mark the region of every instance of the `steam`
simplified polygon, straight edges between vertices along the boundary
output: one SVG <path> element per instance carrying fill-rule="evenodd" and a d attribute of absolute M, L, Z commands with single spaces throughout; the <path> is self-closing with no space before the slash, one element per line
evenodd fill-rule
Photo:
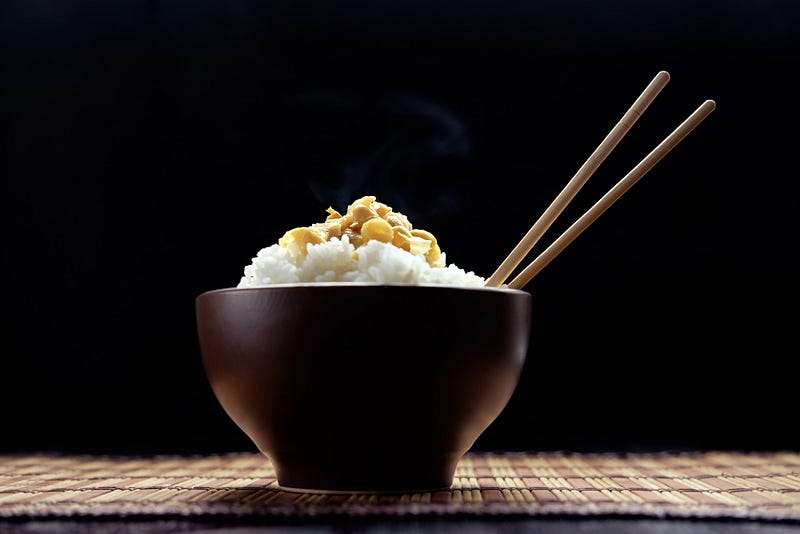
<path fill-rule="evenodd" d="M 374 103 L 329 95 L 324 101 L 358 120 L 352 122 L 358 125 L 341 132 L 351 153 L 345 156 L 338 169 L 334 170 L 328 181 L 313 180 L 308 184 L 318 202 L 344 209 L 354 198 L 373 193 L 382 201 L 413 219 L 421 211 L 446 215 L 456 209 L 459 204 L 457 195 L 446 187 L 452 173 L 451 163 L 468 159 L 471 155 L 471 144 L 468 129 L 455 113 L 429 99 L 414 95 L 401 94 L 388 96 Z"/>

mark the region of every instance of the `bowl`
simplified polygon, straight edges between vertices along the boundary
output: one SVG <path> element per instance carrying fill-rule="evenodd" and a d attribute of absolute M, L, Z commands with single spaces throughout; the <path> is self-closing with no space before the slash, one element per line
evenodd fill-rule
<path fill-rule="evenodd" d="M 274 466 L 280 488 L 311 492 L 419 492 L 451 487 L 457 463 L 506 406 L 517 385 L 527 355 L 531 318 L 531 294 L 504 288 L 329 283 L 210 290 L 196 297 L 196 319 L 203 366 L 211 388 L 223 409 Z"/>

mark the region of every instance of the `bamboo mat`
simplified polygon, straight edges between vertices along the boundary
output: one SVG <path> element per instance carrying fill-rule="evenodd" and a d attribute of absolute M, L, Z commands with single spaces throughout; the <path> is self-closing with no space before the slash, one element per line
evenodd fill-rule
<path fill-rule="evenodd" d="M 460 462 L 451 490 L 412 494 L 306 494 L 283 491 L 277 485 L 274 470 L 266 458 L 256 453 L 197 456 L 118 457 L 47 454 L 25 455 L 0 455 L 0 518 L 127 517 L 188 517 L 250 518 L 259 517 L 302 518 L 334 516 L 475 515 L 485 516 L 598 515 L 800 521 L 800 452 L 745 453 L 712 451 L 692 453 L 604 454 L 548 453 L 468 453 Z"/>

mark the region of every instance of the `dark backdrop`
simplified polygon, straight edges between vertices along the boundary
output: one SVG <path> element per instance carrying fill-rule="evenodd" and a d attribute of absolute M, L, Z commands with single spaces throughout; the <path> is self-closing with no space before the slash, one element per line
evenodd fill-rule
<path fill-rule="evenodd" d="M 507 408 L 475 445 L 483 449 L 799 448 L 795 333 L 797 326 L 797 69 L 800 9 L 794 1 L 422 2 L 200 0 L 179 2 L 132 0 L 105 2 L 36 0 L 0 4 L 0 210 L 2 297 L 0 389 L 2 449 L 98 452 L 195 452 L 252 449 L 252 445 L 220 409 L 204 378 L 195 330 L 194 298 L 203 291 L 235 285 L 252 256 L 292 227 L 322 220 L 329 205 L 342 209 L 357 196 L 373 194 L 437 236 L 451 263 L 488 277 L 659 70 L 668 70 L 673 79 L 543 239 L 548 244 L 707 98 L 717 101 L 716 111 L 526 287 L 535 299 L 530 349 L 521 383 Z M 317 335 L 329 335 L 332 328 L 314 324 Z"/>

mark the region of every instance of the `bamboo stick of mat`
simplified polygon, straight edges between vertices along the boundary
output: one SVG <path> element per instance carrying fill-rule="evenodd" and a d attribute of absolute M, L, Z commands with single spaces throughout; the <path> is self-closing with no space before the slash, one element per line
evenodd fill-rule
<path fill-rule="evenodd" d="M 715 109 L 716 105 L 713 100 L 707 100 L 649 154 L 557 239 L 535 259 L 515 278 L 508 284 L 508 288 L 519 289 L 523 287 L 561 252 L 591 224 L 670 151 L 690 132 L 698 125 Z"/>
<path fill-rule="evenodd" d="M 670 78 L 668 72 L 660 70 L 650 83 L 590 156 L 517 245 L 500 265 L 492 276 L 485 282 L 484 286 L 500 287 L 521 262 L 577 193 L 616 146 L 664 87 Z"/>

